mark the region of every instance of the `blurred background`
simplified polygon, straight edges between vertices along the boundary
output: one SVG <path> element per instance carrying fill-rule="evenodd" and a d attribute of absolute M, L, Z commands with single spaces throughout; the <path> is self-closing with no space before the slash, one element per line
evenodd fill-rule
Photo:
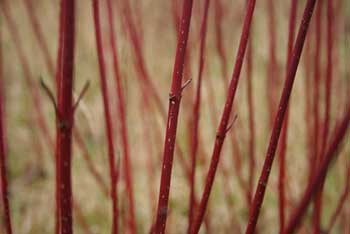
<path fill-rule="evenodd" d="M 53 105 L 40 83 L 41 79 L 55 95 L 55 71 L 58 46 L 59 0 L 8 0 L 2 2 L 0 15 L 1 39 L 3 58 L 3 73 L 9 190 L 9 195 L 14 233 L 52 233 L 54 229 L 54 209 L 55 174 L 54 157 L 55 113 Z M 146 74 L 152 81 L 165 109 L 167 107 L 177 39 L 177 25 L 182 7 L 182 1 L 143 0 L 118 0 L 113 2 L 120 69 L 126 106 L 128 135 L 132 168 L 136 218 L 139 233 L 146 233 L 154 221 L 158 195 L 165 129 L 165 120 L 153 101 L 148 105 L 141 94 L 141 78 Z M 307 185 L 310 168 L 310 152 L 315 144 L 314 139 L 321 136 L 324 107 L 325 90 L 330 89 L 332 99 L 330 115 L 330 129 L 334 128 L 336 122 L 342 115 L 349 100 L 350 6 L 349 1 L 337 0 L 333 2 L 333 51 L 332 55 L 333 85 L 329 87 L 325 86 L 327 55 L 326 1 L 321 1 L 321 31 L 317 32 L 314 14 L 298 70 L 291 98 L 286 160 L 286 181 L 287 217 L 300 198 Z M 111 202 L 108 196 L 109 176 L 107 145 L 91 1 L 77 1 L 76 14 L 76 52 L 74 72 L 75 100 L 86 82 L 90 81 L 90 86 L 80 103 L 75 115 L 75 127 L 78 137 L 74 137 L 72 171 L 74 202 L 74 233 L 109 233 L 111 226 Z M 286 72 L 288 28 L 291 1 L 264 1 L 257 1 L 251 32 L 252 74 L 251 90 L 254 116 L 254 152 L 255 156 L 254 189 L 262 167 L 274 117 Z M 246 1 L 215 0 L 210 2 L 202 91 L 202 99 L 199 129 L 199 147 L 196 177 L 198 198 L 202 192 L 219 121 L 233 67 L 243 22 Z M 204 233 L 242 233 L 247 223 L 249 209 L 246 203 L 246 191 L 249 175 L 249 159 L 252 131 L 248 124 L 253 112 L 249 111 L 246 64 L 243 65 L 233 111 L 238 117 L 225 142 L 207 213 L 208 219 L 202 229 Z M 187 225 L 189 186 L 182 165 L 189 164 L 190 154 L 191 118 L 198 74 L 200 27 L 203 15 L 204 1 L 194 1 L 193 11 L 183 80 L 193 79 L 191 83 L 183 92 L 177 136 L 177 143 L 181 149 L 184 161 L 179 160 L 179 151 L 175 150 L 167 227 L 168 233 L 185 233 Z M 114 140 L 121 171 L 118 187 L 121 233 L 123 233 L 128 208 L 123 177 L 123 160 L 121 147 L 120 122 L 110 46 L 106 6 L 105 1 L 100 1 L 103 42 L 106 58 L 109 97 L 114 131 Z M 322 226 L 326 227 L 348 180 L 346 174 L 349 169 L 350 144 L 348 135 L 336 161 L 329 172 L 324 189 L 323 200 Z M 270 178 L 258 227 L 259 233 L 278 233 L 278 171 L 277 154 Z M 350 202 L 346 201 L 343 206 L 332 233 L 347 233 L 350 229 Z M 312 108 L 313 103 L 319 103 L 320 114 L 319 135 L 315 136 Z M 319 70 L 319 96 L 315 96 L 315 55 L 320 52 Z M 299 233 L 311 233 L 311 208 Z M 298 2 L 296 26 L 298 30 L 305 0 Z M 133 31 L 137 36 L 137 42 L 133 41 Z"/>

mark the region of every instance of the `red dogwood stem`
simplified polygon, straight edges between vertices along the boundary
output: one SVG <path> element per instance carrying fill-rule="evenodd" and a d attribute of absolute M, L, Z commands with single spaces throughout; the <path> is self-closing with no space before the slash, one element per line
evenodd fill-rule
<path fill-rule="evenodd" d="M 109 102 L 107 83 L 105 64 L 104 52 L 102 44 L 101 27 L 100 23 L 99 4 L 99 0 L 92 0 L 93 11 L 93 15 L 95 30 L 95 34 L 97 51 L 99 66 L 100 77 L 102 97 L 103 98 L 104 114 L 108 147 L 109 162 L 110 172 L 111 194 L 112 206 L 112 232 L 113 234 L 117 233 L 117 228 L 118 206 L 117 201 L 116 172 L 115 157 L 113 131 L 112 121 L 111 116 Z M 136 227 L 133 228 L 134 232 Z"/>
<path fill-rule="evenodd" d="M 189 212 L 188 217 L 189 223 L 187 232 L 190 233 L 192 223 L 195 209 L 195 179 L 196 157 L 198 149 L 199 133 L 200 108 L 201 102 L 201 91 L 202 79 L 203 71 L 205 63 L 205 49 L 206 43 L 207 27 L 209 7 L 210 1 L 206 0 L 204 2 L 204 12 L 201 25 L 200 38 L 201 38 L 200 43 L 199 67 L 197 84 L 195 97 L 193 109 L 192 124 L 192 130 L 191 153 L 191 168 L 190 173 L 191 171 L 190 184 L 190 193 Z"/>
<path fill-rule="evenodd" d="M 214 180 L 220 156 L 221 151 L 228 128 L 228 124 L 233 105 L 233 103 L 237 88 L 241 70 L 247 45 L 250 31 L 251 24 L 256 2 L 255 0 L 250 0 L 247 5 L 247 9 L 245 17 L 241 36 L 238 50 L 235 63 L 233 72 L 229 86 L 228 93 L 218 129 L 210 164 L 210 166 L 207 174 L 205 186 L 198 209 L 194 222 L 191 233 L 198 233 L 203 219 L 209 198 L 211 190 Z"/>
<path fill-rule="evenodd" d="M 192 8 L 193 0 L 185 0 L 183 3 L 183 9 L 182 18 L 179 30 L 180 30 L 180 35 L 178 38 L 176 54 L 174 67 L 171 87 L 169 101 L 168 119 L 167 121 L 162 168 L 158 203 L 157 216 L 154 228 L 154 233 L 164 233 L 166 224 L 170 186 L 174 151 L 176 136 L 177 125 L 180 106 L 182 87 L 182 77 L 185 60 L 184 62 L 187 43 L 192 12 Z"/>
<path fill-rule="evenodd" d="M 285 184 L 288 180 L 285 180 L 286 171 L 285 160 L 286 162 L 287 142 L 288 133 L 289 117 L 289 105 L 286 112 L 285 117 L 282 129 L 281 138 L 280 148 L 279 153 L 279 173 L 278 180 L 279 202 L 279 215 L 280 229 L 280 233 L 283 231 L 285 223 L 285 205 L 286 201 Z M 292 54 L 293 46 L 295 35 L 295 29 L 297 9 L 297 0 L 292 0 L 291 3 L 289 21 L 288 40 L 287 47 L 287 51 L 286 68 L 290 63 Z"/>
<path fill-rule="evenodd" d="M 249 217 L 248 226 L 247 224 L 246 233 L 250 234 L 254 233 L 259 215 L 260 211 L 263 201 L 265 192 L 273 162 L 285 114 L 295 78 L 295 77 L 306 36 L 316 1 L 317 0 L 308 0 L 306 4 L 302 20 L 297 38 L 295 44 L 293 51 L 293 55 L 289 64 L 288 69 L 287 77 L 285 81 L 284 87 L 275 119 L 269 144 L 267 151 L 265 160 L 254 197 Z"/>
<path fill-rule="evenodd" d="M 125 171 L 126 184 L 128 193 L 130 217 L 130 227 L 135 228 L 136 227 L 134 210 L 135 210 L 134 205 L 134 201 L 132 183 L 133 179 L 132 178 L 132 169 L 130 163 L 129 148 L 127 123 L 124 97 L 121 76 L 119 68 L 119 63 L 118 59 L 117 50 L 116 40 L 114 26 L 114 14 L 112 6 L 112 0 L 107 0 L 107 6 L 109 26 L 110 44 L 111 42 L 112 54 L 113 65 L 116 87 L 116 91 L 118 99 L 117 100 L 117 106 L 121 123 L 120 129 L 121 133 L 120 134 L 122 138 L 122 143 L 123 157 L 125 164 L 125 168 L 124 173 Z M 136 232 L 136 230 L 132 228 L 132 231 Z"/>
<path fill-rule="evenodd" d="M 61 58 L 62 60 L 59 75 L 60 87 L 58 91 L 58 110 L 56 124 L 56 132 L 57 142 L 56 150 L 58 169 L 59 172 L 57 192 L 59 193 L 58 222 L 58 229 L 60 234 L 69 234 L 73 233 L 72 226 L 72 195 L 71 172 L 72 139 L 73 117 L 73 105 L 72 101 L 73 91 L 74 55 L 75 37 L 75 1 L 62 0 L 61 4 L 63 15 L 63 21 L 62 30 L 63 36 L 61 41 L 62 45 Z"/>

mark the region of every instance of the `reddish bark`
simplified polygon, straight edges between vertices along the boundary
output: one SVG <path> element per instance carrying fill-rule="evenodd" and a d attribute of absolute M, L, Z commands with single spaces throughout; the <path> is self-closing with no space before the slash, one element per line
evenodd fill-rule
<path fill-rule="evenodd" d="M 303 17 L 293 51 L 293 55 L 290 63 L 288 67 L 288 71 L 280 101 L 278 110 L 275 119 L 270 140 L 265 159 L 263 167 L 259 180 L 250 212 L 248 224 L 246 229 L 246 233 L 249 234 L 254 233 L 263 201 L 268 180 L 274 159 L 275 154 L 284 118 L 293 86 L 294 81 L 299 62 L 308 28 L 312 15 L 316 0 L 308 0 L 306 4 L 304 12 Z"/>
<path fill-rule="evenodd" d="M 118 223 L 118 210 L 117 197 L 116 176 L 117 174 L 115 156 L 115 150 L 113 132 L 112 120 L 110 110 L 109 97 L 108 93 L 106 72 L 105 65 L 105 60 L 103 47 L 102 42 L 99 6 L 99 0 L 92 0 L 93 11 L 93 15 L 95 30 L 96 43 L 98 59 L 100 76 L 101 89 L 103 101 L 104 113 L 105 122 L 106 126 L 106 130 L 108 149 L 108 154 L 109 162 L 111 190 L 112 210 L 112 232 L 113 234 L 117 233 Z M 136 232 L 136 228 L 134 225 L 133 228 L 134 233 Z"/>
<path fill-rule="evenodd" d="M 132 183 L 132 169 L 130 164 L 129 147 L 127 128 L 128 126 L 126 117 L 125 102 L 124 97 L 121 77 L 119 68 L 119 64 L 117 52 L 117 47 L 114 26 L 114 15 L 111 0 L 107 0 L 107 5 L 109 28 L 110 44 L 112 51 L 113 68 L 115 78 L 116 88 L 116 93 L 118 98 L 117 102 L 119 115 L 121 124 L 120 129 L 120 133 L 122 140 L 123 159 L 125 163 L 125 173 L 126 183 L 128 194 L 129 203 L 130 219 L 130 223 L 131 231 L 136 232 L 135 228 L 136 228 L 134 209 L 134 201 Z"/>
<path fill-rule="evenodd" d="M 165 231 L 166 221 L 168 209 L 168 203 L 172 168 L 177 126 L 181 98 L 182 86 L 182 77 L 184 65 L 185 54 L 188 37 L 192 11 L 192 0 L 187 0 L 183 2 L 183 9 L 182 18 L 179 30 L 180 30 L 180 35 L 178 39 L 172 82 L 170 91 L 169 104 L 168 118 L 166 127 L 166 131 L 164 147 L 163 161 L 159 194 L 159 198 L 157 212 L 157 217 L 154 228 L 155 233 L 164 233 Z"/>
<path fill-rule="evenodd" d="M 193 220 L 195 208 L 195 175 L 196 161 L 198 149 L 199 127 L 200 114 L 201 96 L 202 76 L 205 63 L 205 53 L 206 41 L 208 18 L 209 6 L 210 2 L 209 0 L 205 0 L 204 5 L 204 12 L 201 25 L 200 38 L 200 47 L 199 64 L 198 77 L 195 98 L 193 108 L 192 124 L 191 156 L 191 166 L 190 189 L 190 195 L 189 210 L 188 219 L 189 223 L 187 232 L 190 233 L 191 227 Z"/>
<path fill-rule="evenodd" d="M 284 228 L 285 222 L 285 211 L 286 195 L 285 188 L 288 186 L 285 186 L 288 180 L 285 179 L 286 175 L 286 167 L 285 162 L 286 158 L 287 146 L 288 128 L 289 124 L 289 110 L 290 106 L 288 106 L 286 111 L 285 118 L 282 129 L 281 137 L 281 141 L 279 153 L 279 174 L 278 178 L 279 200 L 279 210 L 280 234 Z M 298 4 L 297 0 L 292 0 L 290 9 L 288 38 L 287 51 L 286 67 L 289 66 L 292 55 L 293 46 L 295 35 L 295 29 L 297 9 Z"/>
<path fill-rule="evenodd" d="M 61 60 L 62 58 L 59 74 L 60 87 L 57 96 L 58 103 L 57 104 L 58 112 L 57 114 L 56 129 L 57 144 L 56 149 L 56 164 L 58 164 L 58 188 L 57 192 L 59 193 L 58 212 L 58 227 L 59 233 L 65 234 L 65 233 L 69 234 L 73 233 L 72 225 L 73 221 L 72 216 L 72 190 L 71 171 L 72 149 L 72 144 L 73 112 L 73 84 L 74 62 L 75 34 L 75 1 L 62 0 L 61 3 L 63 8 L 63 21 L 62 30 L 63 36 L 60 42 L 64 44 L 61 47 Z"/>
<path fill-rule="evenodd" d="M 247 6 L 247 10 L 245 18 L 240 41 L 235 63 L 234 68 L 229 86 L 228 93 L 218 129 L 211 160 L 210 166 L 207 174 L 205 186 L 194 222 L 191 233 L 198 233 L 203 219 L 209 198 L 211 189 L 213 184 L 222 148 L 226 134 L 228 130 L 230 115 L 232 110 L 233 104 L 234 99 L 238 85 L 241 70 L 249 36 L 250 29 L 252 18 L 254 12 L 255 6 L 255 0 L 250 0 Z"/>

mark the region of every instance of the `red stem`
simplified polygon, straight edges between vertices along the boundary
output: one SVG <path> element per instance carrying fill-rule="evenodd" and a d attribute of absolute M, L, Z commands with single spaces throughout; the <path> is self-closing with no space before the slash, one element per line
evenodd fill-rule
<path fill-rule="evenodd" d="M 157 216 L 155 224 L 155 233 L 164 233 L 166 224 L 169 194 L 172 168 L 177 126 L 181 98 L 182 86 L 182 77 L 184 65 L 185 54 L 189 31 L 189 29 L 192 11 L 192 0 L 187 0 L 183 2 L 183 9 L 182 18 L 179 30 L 180 30 L 180 35 L 178 38 L 175 62 L 174 66 L 172 82 L 170 91 L 169 106 L 168 116 L 165 139 L 164 148 L 163 161 L 159 194 L 159 198 L 157 212 Z"/>
<path fill-rule="evenodd" d="M 109 101 L 106 75 L 105 64 L 104 52 L 102 44 L 101 27 L 100 23 L 99 2 L 98 0 L 92 0 L 93 10 L 93 14 L 95 30 L 96 43 L 100 75 L 101 89 L 103 101 L 104 111 L 104 115 L 106 127 L 106 131 L 108 147 L 109 162 L 110 172 L 111 194 L 112 206 L 112 232 L 113 234 L 117 233 L 118 221 L 117 187 L 116 186 L 116 172 L 114 144 L 113 129 L 111 117 Z M 136 233 L 136 227 L 132 227 L 133 233 Z"/>
<path fill-rule="evenodd" d="M 0 28 L 0 177 L 0 181 L 1 189 L 0 197 L 2 201 L 0 208 L 3 208 L 4 220 L 0 220 L 4 222 L 6 234 L 12 234 L 11 217 L 10 207 L 9 202 L 8 195 L 9 195 L 8 191 L 7 168 L 7 152 L 6 148 L 5 125 L 6 127 L 4 115 L 5 109 L 5 95 L 3 69 L 3 57 L 2 44 L 3 46 L 2 39 L 2 28 Z"/>
<path fill-rule="evenodd" d="M 276 38 L 276 29 L 275 4 L 275 0 L 268 0 L 268 18 L 269 52 L 269 60 L 267 78 L 267 94 L 268 98 L 269 118 L 269 126 L 273 126 L 273 118 L 276 112 L 276 103 L 278 96 L 278 81 L 277 79 L 279 75 L 278 70 L 276 52 L 276 45 L 277 47 Z"/>
<path fill-rule="evenodd" d="M 117 53 L 117 49 L 115 33 L 114 26 L 114 15 L 112 5 L 112 0 L 107 0 L 108 19 L 109 23 L 110 45 L 112 49 L 113 66 L 115 79 L 117 87 L 116 86 L 116 91 L 118 99 L 117 101 L 118 109 L 119 114 L 121 123 L 121 131 L 120 135 L 122 136 L 122 141 L 123 157 L 125 164 L 125 168 L 124 173 L 125 171 L 126 184 L 128 193 L 130 217 L 130 225 L 132 229 L 131 231 L 136 232 L 136 227 L 134 209 L 135 211 L 134 204 L 133 192 L 132 183 L 133 179 L 132 178 L 129 151 L 129 146 L 127 130 L 127 124 L 125 107 L 125 103 L 121 78 L 119 67 L 119 63 Z"/>
<path fill-rule="evenodd" d="M 165 121 L 167 117 L 165 108 L 163 105 L 160 94 L 157 90 L 157 86 L 153 83 L 151 79 L 146 66 L 144 57 L 142 44 L 138 35 L 135 24 L 131 17 L 131 8 L 128 0 L 124 0 L 124 10 L 122 14 L 125 26 L 129 34 L 130 38 L 132 44 L 135 57 L 135 61 L 134 61 L 136 69 L 139 75 L 138 78 L 140 78 L 141 89 L 142 101 L 146 108 L 150 108 L 149 105 L 149 99 L 151 98 L 155 102 L 157 110 L 161 115 Z M 179 157 L 179 160 L 189 182 L 190 179 L 190 170 L 186 160 L 182 149 L 178 143 L 175 143 L 175 147 Z"/>
<path fill-rule="evenodd" d="M 251 209 L 248 223 L 246 231 L 247 234 L 251 234 L 254 233 L 259 215 L 260 211 L 263 201 L 267 183 L 272 166 L 281 130 L 285 114 L 295 78 L 296 73 L 298 66 L 308 28 L 312 15 L 316 1 L 317 0 L 308 0 L 305 8 L 302 20 L 297 38 L 295 44 L 293 51 L 293 55 L 290 63 L 288 67 L 288 71 L 282 94 L 280 101 L 273 128 L 263 167 L 254 197 L 253 203 Z"/>
<path fill-rule="evenodd" d="M 24 0 L 25 5 L 30 19 L 30 23 L 35 35 L 35 37 L 39 45 L 45 60 L 47 68 L 50 74 L 53 78 L 56 77 L 56 86 L 58 86 L 57 78 L 57 74 L 55 72 L 52 59 L 51 59 L 47 44 L 47 42 L 44 37 L 41 26 L 36 15 L 33 7 L 32 0 Z M 80 133 L 78 129 L 75 129 L 73 136 L 78 147 L 82 153 L 83 157 L 87 164 L 89 170 L 92 175 L 95 179 L 97 183 L 105 194 L 108 194 L 108 189 L 105 183 L 104 183 L 101 175 L 91 160 L 91 156 L 85 145 Z"/>
<path fill-rule="evenodd" d="M 350 122 L 350 108 L 348 107 L 346 112 L 344 116 L 341 121 L 336 128 L 333 135 L 333 138 L 328 148 L 320 165 L 314 175 L 310 183 L 304 193 L 300 202 L 297 207 L 292 213 L 291 217 L 287 223 L 286 227 L 283 233 L 288 234 L 294 233 L 297 229 L 306 211 L 308 206 L 312 200 L 312 199 L 316 194 L 321 184 L 326 177 L 327 172 L 331 163 L 337 155 L 337 151 L 341 143 L 344 138 Z"/>
<path fill-rule="evenodd" d="M 281 137 L 281 141 L 279 155 L 279 175 L 278 179 L 279 197 L 279 214 L 280 230 L 280 234 L 283 230 L 285 225 L 285 206 L 286 200 L 285 185 L 288 180 L 285 180 L 286 174 L 286 168 L 285 164 L 287 147 L 288 128 L 289 122 L 289 108 L 288 106 L 286 111 L 285 118 L 282 129 Z M 290 63 L 290 61 L 292 56 L 293 44 L 295 36 L 295 29 L 297 9 L 298 4 L 297 0 L 292 0 L 291 3 L 289 21 L 289 25 L 288 40 L 287 51 L 286 68 Z"/>
<path fill-rule="evenodd" d="M 211 160 L 210 166 L 207 174 L 205 187 L 202 196 L 195 220 L 192 229 L 192 233 L 198 233 L 204 216 L 210 194 L 219 160 L 221 151 L 224 141 L 226 134 L 229 129 L 227 129 L 231 111 L 232 111 L 233 103 L 237 88 L 244 57 L 249 35 L 252 18 L 254 12 L 255 6 L 255 0 L 250 0 L 248 4 L 240 41 L 234 68 L 229 86 L 228 93 L 218 129 Z"/>
<path fill-rule="evenodd" d="M 201 94 L 202 78 L 205 61 L 205 51 L 207 30 L 208 20 L 208 15 L 210 2 L 209 0 L 205 0 L 204 5 L 204 12 L 201 25 L 200 34 L 200 47 L 199 64 L 198 79 L 197 84 L 194 104 L 193 108 L 192 133 L 191 161 L 191 166 L 190 189 L 190 195 L 189 210 L 188 219 L 189 223 L 187 233 L 190 233 L 191 227 L 193 221 L 195 206 L 194 207 L 195 201 L 195 173 L 197 153 L 198 149 L 199 127 L 200 116 Z"/>
<path fill-rule="evenodd" d="M 65 233 L 70 234 L 73 232 L 72 227 L 72 199 L 71 168 L 72 140 L 73 116 L 73 84 L 74 60 L 75 34 L 75 1 L 62 0 L 62 5 L 64 8 L 62 31 L 63 33 L 63 37 L 60 43 L 63 43 L 62 47 L 62 64 L 61 69 L 59 72 L 60 88 L 58 91 L 58 114 L 56 124 L 56 131 L 57 143 L 56 152 L 59 175 L 58 179 L 59 207 L 59 233 Z"/>

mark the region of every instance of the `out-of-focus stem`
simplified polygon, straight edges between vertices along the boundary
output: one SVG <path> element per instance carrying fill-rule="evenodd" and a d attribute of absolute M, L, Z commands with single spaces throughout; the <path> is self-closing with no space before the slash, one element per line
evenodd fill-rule
<path fill-rule="evenodd" d="M 191 156 L 191 168 L 190 189 L 190 193 L 189 212 L 188 217 L 189 223 L 187 232 L 190 233 L 193 218 L 195 209 L 194 203 L 195 199 L 195 174 L 196 162 L 198 147 L 199 122 L 200 118 L 201 93 L 202 79 L 203 71 L 205 63 L 205 51 L 208 19 L 208 15 L 210 0 L 205 0 L 204 5 L 204 12 L 201 25 L 200 38 L 201 39 L 200 44 L 199 67 L 197 84 L 194 104 L 193 108 L 192 127 L 192 133 Z"/>
<path fill-rule="evenodd" d="M 286 111 L 285 118 L 282 129 L 281 137 L 281 141 L 279 155 L 279 175 L 278 179 L 279 197 L 279 211 L 280 233 L 284 230 L 285 214 L 285 210 L 286 197 L 285 188 L 288 186 L 284 186 L 288 180 L 285 179 L 286 175 L 286 164 L 285 166 L 287 147 L 288 128 L 289 122 L 289 110 L 290 106 L 288 106 Z M 291 3 L 290 9 L 288 37 L 287 51 L 286 68 L 288 67 L 291 59 L 295 34 L 296 15 L 297 11 L 297 0 L 292 0 Z"/>
<path fill-rule="evenodd" d="M 62 234 L 66 233 L 69 234 L 73 233 L 72 204 L 73 202 L 71 172 L 72 148 L 72 141 L 73 117 L 74 113 L 73 106 L 73 84 L 74 62 L 75 34 L 75 1 L 61 0 L 61 7 L 64 7 L 62 31 L 63 35 L 62 40 L 59 42 L 62 43 L 61 60 L 62 58 L 59 74 L 60 87 L 57 96 L 57 104 L 58 112 L 56 118 L 56 151 L 57 159 L 56 164 L 58 164 L 58 181 L 57 192 L 59 193 L 58 212 L 58 232 Z"/>
<path fill-rule="evenodd" d="M 105 66 L 104 50 L 103 49 L 101 31 L 100 19 L 99 8 L 99 0 L 92 0 L 93 14 L 95 30 L 96 43 L 100 75 L 101 89 L 103 101 L 104 111 L 104 115 L 106 127 L 106 131 L 108 147 L 109 162 L 110 172 L 111 194 L 112 206 L 112 232 L 113 234 L 117 233 L 118 223 L 118 210 L 117 197 L 116 176 L 117 174 L 115 162 L 115 158 L 113 130 L 111 115 L 110 111 L 108 91 L 107 84 L 107 80 Z M 133 233 L 136 233 L 136 227 L 133 228 Z"/>

